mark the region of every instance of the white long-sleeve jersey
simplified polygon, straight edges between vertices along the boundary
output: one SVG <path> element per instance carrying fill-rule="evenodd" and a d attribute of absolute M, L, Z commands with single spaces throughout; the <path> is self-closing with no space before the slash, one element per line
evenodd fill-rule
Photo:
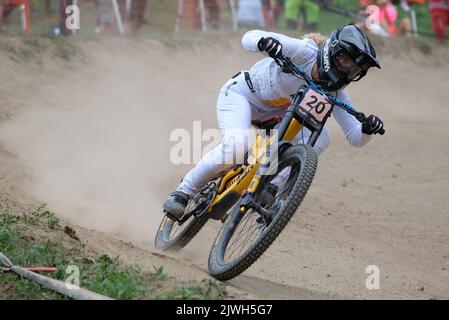
<path fill-rule="evenodd" d="M 263 111 L 268 112 L 280 108 L 286 112 L 287 108 L 292 102 L 292 98 L 298 89 L 305 81 L 297 78 L 290 74 L 284 73 L 272 58 L 267 57 L 256 63 L 249 71 L 254 86 L 255 92 L 249 97 L 252 103 L 257 106 Z M 248 32 L 243 36 L 242 43 L 243 48 L 251 52 L 260 52 L 257 45 L 261 38 L 272 37 L 280 41 L 283 47 L 283 53 L 287 56 L 291 58 L 294 63 L 300 65 L 307 74 L 311 76 L 312 69 L 317 60 L 317 54 L 318 48 L 315 42 L 309 39 L 296 39 L 280 34 L 257 30 L 253 30 Z M 372 139 L 372 135 L 366 135 L 361 132 L 361 123 L 341 108 L 335 107 L 332 114 L 340 126 L 347 140 L 352 146 L 361 147 L 367 143 Z M 344 88 L 333 93 L 340 99 L 349 104 L 353 103 L 348 93 Z"/>

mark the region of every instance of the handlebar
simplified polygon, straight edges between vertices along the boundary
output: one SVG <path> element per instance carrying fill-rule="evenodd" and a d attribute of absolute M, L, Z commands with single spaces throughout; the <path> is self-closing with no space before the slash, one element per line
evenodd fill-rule
<path fill-rule="evenodd" d="M 283 55 L 281 55 L 274 59 L 278 65 L 282 68 L 284 72 L 293 74 L 293 75 L 306 81 L 311 88 L 320 93 L 324 95 L 333 103 L 341 108 L 346 110 L 350 114 L 354 116 L 362 124 L 367 118 L 363 112 L 359 112 L 352 106 L 339 99 L 331 94 L 325 90 L 318 84 L 299 66 L 292 62 L 290 58 Z M 378 133 L 382 136 L 385 132 L 383 127 Z"/>

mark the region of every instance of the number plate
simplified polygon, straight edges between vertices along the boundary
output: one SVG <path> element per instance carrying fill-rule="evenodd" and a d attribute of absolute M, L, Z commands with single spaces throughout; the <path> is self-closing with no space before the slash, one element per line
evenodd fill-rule
<path fill-rule="evenodd" d="M 331 110 L 333 105 L 326 96 L 311 89 L 309 89 L 306 93 L 299 106 L 306 114 L 312 116 L 319 124 L 324 120 L 326 116 Z"/>

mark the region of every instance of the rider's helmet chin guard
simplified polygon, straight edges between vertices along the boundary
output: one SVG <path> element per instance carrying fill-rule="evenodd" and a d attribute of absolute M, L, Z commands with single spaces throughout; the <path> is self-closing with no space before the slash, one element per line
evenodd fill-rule
<path fill-rule="evenodd" d="M 374 48 L 371 42 L 361 29 L 351 23 L 342 27 L 332 32 L 330 36 L 326 39 L 325 43 L 320 46 L 318 50 L 317 62 L 318 66 L 318 75 L 320 84 L 325 90 L 332 91 L 338 90 L 346 86 L 353 81 L 358 81 L 366 75 L 369 68 L 376 67 L 380 69 L 380 65 Z"/>

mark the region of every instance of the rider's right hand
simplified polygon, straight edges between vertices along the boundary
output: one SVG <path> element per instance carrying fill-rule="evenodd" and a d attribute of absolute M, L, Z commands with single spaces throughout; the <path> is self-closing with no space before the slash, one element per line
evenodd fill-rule
<path fill-rule="evenodd" d="M 259 40 L 259 41 L 257 45 L 259 50 L 267 52 L 270 57 L 274 59 L 279 58 L 282 54 L 282 44 L 276 39 L 272 37 L 264 38 L 264 37 Z"/>

